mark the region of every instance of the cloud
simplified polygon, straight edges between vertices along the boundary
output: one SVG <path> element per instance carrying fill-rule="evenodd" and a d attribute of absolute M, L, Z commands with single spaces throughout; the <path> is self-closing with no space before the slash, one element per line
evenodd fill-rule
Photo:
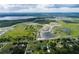
<path fill-rule="evenodd" d="M 0 8 L 0 12 L 9 12 L 7 13 L 14 12 L 25 12 L 23 13 L 28 12 L 79 12 L 79 4 L 4 4 L 2 5 L 1 3 Z"/>
<path fill-rule="evenodd" d="M 75 8 L 79 8 L 79 4 L 53 4 L 55 5 L 50 4 L 49 3 L 48 8 L 60 8 L 64 7 Z"/>

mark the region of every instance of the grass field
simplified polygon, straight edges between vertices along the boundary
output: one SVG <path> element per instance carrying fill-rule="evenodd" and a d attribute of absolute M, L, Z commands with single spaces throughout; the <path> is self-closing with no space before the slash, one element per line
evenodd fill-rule
<path fill-rule="evenodd" d="M 55 32 L 59 35 L 61 35 L 61 37 L 71 35 L 69 36 L 75 37 L 79 37 L 79 23 L 66 23 L 62 21 L 57 22 L 62 25 L 62 26 L 55 29 Z"/>
<path fill-rule="evenodd" d="M 7 32 L 3 35 L 2 34 L 1 38 L 9 38 L 12 42 L 13 38 L 16 42 L 17 40 L 15 39 L 19 38 L 20 39 L 25 39 L 25 37 L 30 40 L 35 40 L 37 35 L 37 31 L 43 26 L 38 24 L 36 25 L 28 25 L 24 23 L 25 24 L 21 23 L 23 24 L 16 24 L 18 25 L 14 26 L 14 29 Z"/>

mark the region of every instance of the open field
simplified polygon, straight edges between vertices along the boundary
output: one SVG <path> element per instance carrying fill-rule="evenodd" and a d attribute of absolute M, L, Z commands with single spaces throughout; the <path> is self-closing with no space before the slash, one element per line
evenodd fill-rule
<path fill-rule="evenodd" d="M 73 37 L 79 37 L 79 23 L 66 23 L 62 21 L 59 21 L 60 24 L 63 25 L 60 28 L 56 29 L 56 32 L 57 32 L 57 30 L 60 32 L 61 32 L 59 33 L 62 36 L 66 35 L 67 37 L 69 35 Z M 61 33 L 61 34 L 60 33 Z"/>

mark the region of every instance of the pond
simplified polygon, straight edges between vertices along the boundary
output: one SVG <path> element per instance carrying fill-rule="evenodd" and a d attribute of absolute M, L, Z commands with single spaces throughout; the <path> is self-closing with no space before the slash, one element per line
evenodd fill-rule
<path fill-rule="evenodd" d="M 61 30 L 69 35 L 70 35 L 71 31 L 69 28 L 68 28 L 64 28 L 64 29 Z"/>

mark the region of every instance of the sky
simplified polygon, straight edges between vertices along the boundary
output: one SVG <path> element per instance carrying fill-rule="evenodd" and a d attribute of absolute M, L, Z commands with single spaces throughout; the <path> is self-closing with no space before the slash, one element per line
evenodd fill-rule
<path fill-rule="evenodd" d="M 42 12 L 79 12 L 79 4 L 0 4 L 0 13 L 6 13 L 4 12 L 9 13 L 13 12 L 24 13 L 32 13 L 37 12 L 35 13 Z"/>

